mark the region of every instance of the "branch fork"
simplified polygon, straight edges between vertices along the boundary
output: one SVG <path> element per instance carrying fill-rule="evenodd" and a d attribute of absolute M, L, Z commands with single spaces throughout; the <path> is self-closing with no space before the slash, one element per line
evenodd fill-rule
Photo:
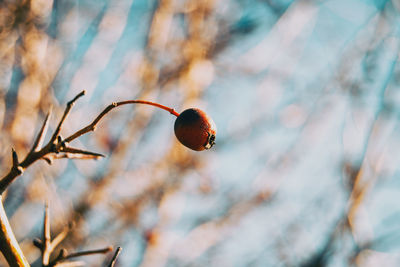
<path fill-rule="evenodd" d="M 68 261 L 77 257 L 86 256 L 96 254 L 104 254 L 110 252 L 112 249 L 112 247 L 108 247 L 100 249 L 82 251 L 73 253 L 69 253 L 66 249 L 62 248 L 58 254 L 58 256 L 51 260 L 51 256 L 59 244 L 65 239 L 72 228 L 73 224 L 71 223 L 64 228 L 53 240 L 51 239 L 50 224 L 50 218 L 48 205 L 46 202 L 45 207 L 42 239 L 34 239 L 33 242 L 34 245 L 41 250 L 42 260 L 42 266 L 44 267 L 81 266 L 83 262 L 77 261 Z"/>

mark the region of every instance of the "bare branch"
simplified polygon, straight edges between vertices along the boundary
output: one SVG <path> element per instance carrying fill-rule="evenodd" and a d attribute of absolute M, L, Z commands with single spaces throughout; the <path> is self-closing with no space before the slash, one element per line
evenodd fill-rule
<path fill-rule="evenodd" d="M 108 247 L 101 249 L 84 251 L 68 254 L 67 249 L 61 249 L 58 255 L 55 259 L 50 262 L 50 257 L 53 252 L 58 245 L 64 240 L 70 230 L 73 226 L 72 222 L 67 226 L 55 237 L 53 241 L 51 240 L 50 229 L 50 218 L 48 204 L 46 201 L 45 208 L 43 230 L 43 241 L 36 239 L 33 242 L 35 246 L 42 250 L 42 265 L 47 267 L 56 266 L 81 266 L 81 262 L 63 262 L 73 258 L 81 256 L 85 256 L 95 254 L 101 254 L 106 253 L 112 250 L 112 247 Z"/>
<path fill-rule="evenodd" d="M 52 109 L 50 109 L 46 116 L 41 128 L 35 141 L 29 153 L 32 153 L 37 151 L 41 149 L 43 144 L 44 139 L 48 129 L 49 121 L 51 114 Z"/>
<path fill-rule="evenodd" d="M 71 229 L 72 225 L 72 224 L 67 225 L 69 226 L 64 227 L 64 228 L 51 242 L 51 247 L 53 250 L 64 240 Z M 63 251 L 62 249 L 61 251 Z"/>
<path fill-rule="evenodd" d="M 88 155 L 80 154 L 67 153 L 63 154 L 60 154 L 54 155 L 53 154 L 52 159 L 64 159 L 62 158 L 73 159 L 90 160 L 95 160 L 99 159 L 99 156 Z"/>
<path fill-rule="evenodd" d="M 68 265 L 62 265 L 62 262 L 72 258 L 91 255 L 96 254 L 103 254 L 107 253 L 112 250 L 112 247 L 106 247 L 106 248 L 94 250 L 90 250 L 72 253 L 70 254 L 68 254 L 67 250 L 63 249 L 61 250 L 59 254 L 48 266 L 70 266 Z"/>
<path fill-rule="evenodd" d="M 26 168 L 36 161 L 40 159 L 44 159 L 51 165 L 51 159 L 47 155 L 53 152 L 57 152 L 61 145 L 60 143 L 58 147 L 54 144 L 60 132 L 64 121 L 75 101 L 85 94 L 85 91 L 82 91 L 70 101 L 68 103 L 65 111 L 50 141 L 42 148 L 42 144 L 48 125 L 50 115 L 50 111 L 46 117 L 46 118 L 30 152 L 26 156 L 24 160 L 16 167 L 13 166 L 7 175 L 4 176 L 0 181 L 0 194 L 2 194 L 7 188 L 16 178 L 22 174 L 25 168 Z M 15 156 L 13 151 L 13 158 Z M 39 151 L 39 147 L 41 147 Z"/>
<path fill-rule="evenodd" d="M 43 239 L 45 244 L 50 244 L 51 237 L 50 230 L 50 217 L 48 203 L 46 199 L 45 208 L 44 216 L 43 233 Z"/>
<path fill-rule="evenodd" d="M 116 262 L 117 258 L 119 255 L 122 249 L 121 247 L 118 247 L 115 252 L 113 257 L 109 265 L 107 266 L 110 267 L 114 267 L 114 266 Z"/>
<path fill-rule="evenodd" d="M 19 163 L 18 156 L 15 150 L 14 149 L 13 147 L 12 149 L 12 153 L 13 167 L 16 168 L 18 167 Z"/>
<path fill-rule="evenodd" d="M 97 153 L 89 151 L 79 149 L 70 147 L 66 147 L 61 150 L 63 152 L 74 154 L 79 154 L 92 156 L 97 158 L 101 157 L 105 157 L 104 155 Z"/>
<path fill-rule="evenodd" d="M 6 259 L 8 263 L 11 267 L 28 267 L 30 266 L 23 253 L 14 235 L 6 214 L 3 205 L 2 201 L 2 197 L 0 194 L 0 249 Z"/>
<path fill-rule="evenodd" d="M 33 148 L 34 151 L 29 152 L 23 161 L 18 166 L 18 168 L 12 168 L 7 175 L 0 180 L 0 194 L 2 194 L 7 188 L 23 171 L 26 168 L 39 159 L 45 160 L 48 164 L 52 164 L 52 159 L 61 158 L 96 159 L 100 157 L 104 157 L 104 155 L 88 151 L 71 148 L 66 148 L 66 144 L 82 135 L 95 130 L 96 126 L 103 117 L 114 108 L 120 106 L 128 104 L 145 104 L 155 106 L 169 112 L 175 116 L 179 116 L 179 114 L 173 109 L 157 103 L 141 100 L 131 100 L 119 102 L 115 102 L 106 107 L 93 121 L 92 123 L 63 140 L 60 135 L 61 128 L 73 105 L 77 100 L 85 94 L 85 91 L 83 91 L 69 101 L 61 119 L 49 142 L 43 147 L 40 150 L 36 151 L 39 145 L 41 146 L 42 139 L 49 120 L 50 113 L 48 114 L 42 127 L 43 131 L 41 130 Z M 62 152 L 61 151 L 67 152 L 65 154 L 60 156 L 56 155 L 49 156 L 49 154 Z"/>
<path fill-rule="evenodd" d="M 13 164 L 8 174 L 1 179 L 0 182 L 0 195 L 2 195 L 2 194 L 5 190 L 12 182 L 17 177 L 22 174 L 24 170 L 23 166 L 21 166 L 23 162 L 20 165 L 16 151 L 12 148 L 12 164 Z"/>
<path fill-rule="evenodd" d="M 50 256 L 52 251 L 51 244 L 50 222 L 49 213 L 48 203 L 46 200 L 45 207 L 44 217 L 43 230 L 43 241 L 42 258 L 42 262 L 44 266 L 47 266 L 49 262 Z"/>
<path fill-rule="evenodd" d="M 55 267 L 76 267 L 85 266 L 85 263 L 81 261 L 76 261 L 72 262 L 65 262 L 57 263 L 57 264 L 53 266 Z"/>
<path fill-rule="evenodd" d="M 101 119 L 109 112 L 116 107 L 128 104 L 145 104 L 155 106 L 165 110 L 178 117 L 179 113 L 175 112 L 174 109 L 152 102 L 140 100 L 131 100 L 114 103 L 108 106 L 94 119 L 92 123 L 63 140 L 60 134 L 63 124 L 75 102 L 86 93 L 83 91 L 69 101 L 61 119 L 49 142 L 44 146 L 42 146 L 48 127 L 51 112 L 48 113 L 30 151 L 22 162 L 19 162 L 17 154 L 13 148 L 12 153 L 13 164 L 11 170 L 0 181 L 0 200 L 3 193 L 8 187 L 25 169 L 36 161 L 42 159 L 51 164 L 53 159 L 60 158 L 96 159 L 105 156 L 101 154 L 76 148 L 67 147 L 67 143 L 77 138 L 82 135 L 94 130 Z M 44 216 L 43 233 L 43 241 L 35 240 L 34 245 L 42 250 L 42 264 L 45 266 L 60 266 L 59 262 L 54 261 L 53 265 L 49 265 L 50 256 L 56 247 L 67 236 L 67 230 L 63 231 L 51 243 L 49 211 L 46 203 Z M 10 265 L 17 263 L 21 264 L 17 266 L 29 266 L 24 256 L 17 243 L 10 227 L 1 232 L 0 228 L 0 248 Z M 84 251 L 66 255 L 60 254 L 61 259 L 58 261 L 63 261 L 75 257 L 108 252 L 113 249 L 109 247 L 104 249 Z M 8 224 L 7 216 L 4 214 L 5 219 L 0 217 L 0 224 Z M 63 263 L 62 266 L 71 266 L 75 264 L 81 264 L 78 262 L 73 263 Z M 115 253 L 115 258 L 118 256 L 120 249 Z M 64 152 L 60 156 L 58 152 Z"/>
<path fill-rule="evenodd" d="M 78 252 L 72 253 L 67 255 L 62 259 L 65 260 L 77 257 L 90 255 L 97 254 L 104 254 L 109 252 L 112 251 L 113 248 L 110 246 L 102 249 L 90 250 Z"/>
<path fill-rule="evenodd" d="M 54 142 L 59 134 L 61 130 L 63 124 L 71 109 L 75 102 L 86 93 L 84 89 L 82 92 L 81 92 L 70 101 L 67 104 L 67 106 L 61 119 L 50 141 L 50 142 Z"/>

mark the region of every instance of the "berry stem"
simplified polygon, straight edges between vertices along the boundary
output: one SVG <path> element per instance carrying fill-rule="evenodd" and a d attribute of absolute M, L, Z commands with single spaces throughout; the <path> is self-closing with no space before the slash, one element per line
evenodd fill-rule
<path fill-rule="evenodd" d="M 170 108 L 166 106 L 156 103 L 148 101 L 142 100 L 126 100 L 128 101 L 117 102 L 116 105 L 118 106 L 128 104 L 145 104 L 155 106 L 159 108 L 163 109 L 169 112 L 177 117 L 180 115 L 180 114 L 176 112 L 173 108 Z"/>
<path fill-rule="evenodd" d="M 108 106 L 94 119 L 92 123 L 78 131 L 73 134 L 65 139 L 64 138 L 64 142 L 68 143 L 82 135 L 95 130 L 96 126 L 101 119 L 109 112 L 113 109 L 119 106 L 129 104 L 145 104 L 155 106 L 159 108 L 164 109 L 177 117 L 181 114 L 178 113 L 173 109 L 163 105 L 156 103 L 148 101 L 140 100 L 126 100 L 128 101 L 114 102 Z"/>

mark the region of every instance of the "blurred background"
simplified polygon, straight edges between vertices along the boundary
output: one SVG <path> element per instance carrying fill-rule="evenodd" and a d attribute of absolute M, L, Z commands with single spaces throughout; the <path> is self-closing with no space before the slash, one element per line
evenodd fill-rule
<path fill-rule="evenodd" d="M 136 105 L 123 106 L 113 110 L 99 124 L 97 130 L 73 141 L 73 146 L 105 154 L 107 158 L 96 160 L 59 159 L 49 166 L 45 161 L 36 162 L 9 188 L 4 204 L 17 238 L 30 263 L 37 263 L 40 253 L 31 240 L 42 235 L 44 200 L 49 200 L 53 233 L 57 233 L 69 222 L 75 222 L 74 228 L 62 245 L 70 251 L 99 248 L 110 245 L 123 248 L 116 266 L 400 266 L 400 164 L 400 74 L 399 59 L 400 31 L 399 0 L 135 0 L 2 0 L 0 4 L 0 170 L 5 176 L 11 165 L 11 147 L 15 148 L 20 158 L 27 154 L 49 108 L 54 109 L 49 128 L 54 130 L 68 101 L 84 89 L 88 93 L 77 101 L 60 134 L 67 136 L 87 125 L 111 102 L 132 99 L 155 101 L 181 111 L 189 107 L 202 108 L 213 118 L 218 128 L 215 148 L 196 153 L 178 143 L 173 132 L 174 116 L 155 107 Z M 102 266 L 110 256 L 97 255 L 83 258 L 88 266 Z"/>

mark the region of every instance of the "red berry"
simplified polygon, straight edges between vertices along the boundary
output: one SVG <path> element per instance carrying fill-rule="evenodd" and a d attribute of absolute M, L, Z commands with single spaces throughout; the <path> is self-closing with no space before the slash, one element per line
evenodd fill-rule
<path fill-rule="evenodd" d="M 211 148 L 214 144 L 216 132 L 216 127 L 213 121 L 206 113 L 199 109 L 194 108 L 190 108 L 182 112 L 177 118 L 175 122 L 174 127 L 175 134 L 177 138 L 181 143 L 187 147 L 192 149 L 198 151 Z"/>

